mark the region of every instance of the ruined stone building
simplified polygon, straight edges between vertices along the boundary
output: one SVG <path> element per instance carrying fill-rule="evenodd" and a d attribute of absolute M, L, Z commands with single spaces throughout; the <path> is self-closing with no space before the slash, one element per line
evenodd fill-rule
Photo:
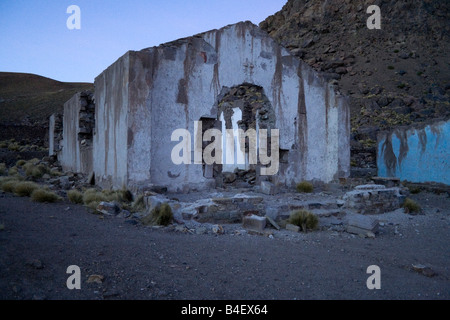
<path fill-rule="evenodd" d="M 93 102 L 78 95 L 64 105 L 63 136 L 59 144 L 62 150 L 50 149 L 51 153 L 56 152 L 65 169 L 87 173 L 94 172 L 96 183 L 104 187 L 120 188 L 125 185 L 159 185 L 175 191 L 211 188 L 219 184 L 225 172 L 237 172 L 254 171 L 256 176 L 252 181 L 268 180 L 275 184 L 291 186 L 303 180 L 316 180 L 328 182 L 350 175 L 350 129 L 349 108 L 346 98 L 335 91 L 334 87 L 311 68 L 279 45 L 266 33 L 250 22 L 242 22 L 183 39 L 138 51 L 128 51 L 95 79 L 95 117 L 89 115 Z M 256 130 L 266 129 L 269 135 L 267 149 L 272 150 L 271 132 L 278 128 L 279 138 L 278 153 L 279 167 L 275 175 L 259 176 L 259 169 L 266 167 L 259 158 L 257 164 L 251 163 L 251 140 L 234 139 L 234 145 L 224 138 L 222 146 L 222 158 L 230 156 L 240 162 L 209 165 L 199 157 L 210 142 L 202 140 L 207 129 L 215 128 L 223 133 L 228 129 Z M 190 133 L 190 163 L 175 164 L 171 156 L 175 146 L 181 142 L 171 136 L 178 128 Z M 256 142 L 256 149 L 264 148 L 261 143 Z M 266 150 L 257 150 L 258 158 Z"/>

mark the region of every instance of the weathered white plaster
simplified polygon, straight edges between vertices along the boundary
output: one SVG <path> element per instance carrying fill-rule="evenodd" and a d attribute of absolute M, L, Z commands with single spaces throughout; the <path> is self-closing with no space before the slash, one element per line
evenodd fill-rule
<path fill-rule="evenodd" d="M 243 22 L 141 51 L 129 51 L 96 78 L 96 134 L 94 138 L 94 168 L 98 183 L 120 188 L 124 184 L 143 183 L 165 185 L 171 190 L 200 189 L 210 188 L 215 181 L 204 177 L 202 165 L 196 164 L 175 165 L 171 160 L 171 150 L 178 142 L 171 142 L 171 133 L 178 128 L 187 129 L 194 140 L 194 122 L 203 117 L 218 119 L 217 98 L 223 87 L 231 87 L 246 83 L 250 83 L 262 87 L 274 110 L 276 119 L 275 125 L 280 131 L 280 149 L 288 151 L 287 162 L 281 164 L 277 180 L 290 186 L 304 179 L 310 180 L 315 179 L 327 182 L 349 175 L 350 162 L 349 129 L 349 108 L 345 97 L 335 93 L 334 88 L 306 64 L 291 55 L 264 32 L 250 22 Z"/>

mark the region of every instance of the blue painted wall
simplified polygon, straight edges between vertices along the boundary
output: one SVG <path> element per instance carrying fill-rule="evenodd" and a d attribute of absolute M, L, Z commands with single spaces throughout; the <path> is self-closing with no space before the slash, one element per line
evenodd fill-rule
<path fill-rule="evenodd" d="M 383 132 L 378 135 L 377 154 L 378 177 L 395 177 L 412 182 L 438 182 L 450 185 L 450 121 L 440 121 L 421 128 L 414 127 L 402 128 L 396 129 L 390 132 Z"/>

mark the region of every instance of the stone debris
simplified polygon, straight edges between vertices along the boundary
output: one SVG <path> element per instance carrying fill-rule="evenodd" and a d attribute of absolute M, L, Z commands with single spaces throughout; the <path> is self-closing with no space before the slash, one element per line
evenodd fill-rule
<path fill-rule="evenodd" d="M 120 213 L 120 209 L 118 205 L 116 203 L 108 202 L 100 202 L 98 206 L 97 207 L 97 211 L 98 211 L 106 215 L 116 215 Z"/>
<path fill-rule="evenodd" d="M 237 223 L 242 221 L 242 216 L 246 214 L 256 214 L 264 212 L 264 205 L 262 197 L 238 194 L 232 197 L 222 197 L 202 199 L 192 202 L 179 202 L 179 207 L 175 209 L 175 214 L 181 216 L 187 220 L 193 219 L 202 223 L 208 222 L 219 223 Z"/>
<path fill-rule="evenodd" d="M 197 235 L 206 234 L 207 232 L 207 231 L 206 227 L 200 227 L 196 229 L 195 228 L 195 232 Z"/>
<path fill-rule="evenodd" d="M 276 187 L 273 183 L 266 181 L 262 181 L 260 187 L 261 193 L 269 195 L 273 195 L 277 193 Z"/>
<path fill-rule="evenodd" d="M 224 234 L 224 228 L 220 225 L 214 225 L 212 228 L 212 232 L 215 234 L 220 235 Z"/>
<path fill-rule="evenodd" d="M 367 237 L 374 238 L 376 233 L 378 232 L 379 224 L 378 220 L 371 218 L 371 217 L 359 214 L 350 214 L 347 219 L 346 232 L 364 236 Z"/>
<path fill-rule="evenodd" d="M 93 283 L 102 284 L 103 280 L 104 280 L 104 276 L 103 275 L 99 275 L 93 274 L 94 275 L 90 275 L 87 280 L 87 283 Z"/>
<path fill-rule="evenodd" d="M 41 260 L 37 259 L 33 259 L 33 260 L 28 261 L 26 264 L 31 267 L 35 269 L 40 270 L 44 268 L 44 265 Z"/>
<path fill-rule="evenodd" d="M 286 230 L 292 231 L 294 232 L 298 232 L 300 231 L 300 227 L 292 224 L 287 223 L 289 224 L 286 224 Z"/>
<path fill-rule="evenodd" d="M 281 229 L 279 225 L 270 217 L 267 214 L 265 217 L 269 222 L 275 229 L 279 230 Z"/>
<path fill-rule="evenodd" d="M 266 225 L 266 217 L 263 217 L 251 214 L 243 217 L 243 226 L 245 229 L 257 231 L 262 233 Z"/>
<path fill-rule="evenodd" d="M 413 263 L 412 268 L 413 270 L 428 277 L 434 277 L 436 274 L 431 268 L 421 264 L 418 264 L 414 265 Z"/>
<path fill-rule="evenodd" d="M 151 195 L 149 196 L 145 196 L 144 198 L 144 202 L 146 206 L 147 210 L 147 212 L 150 212 L 155 208 L 161 205 L 161 204 L 170 202 L 170 200 L 164 196 L 160 195 Z"/>
<path fill-rule="evenodd" d="M 70 189 L 72 185 L 70 181 L 68 176 L 63 176 L 58 178 L 60 187 L 64 190 L 68 190 Z"/>
<path fill-rule="evenodd" d="M 396 187 L 400 187 L 400 179 L 396 177 L 372 177 L 371 179 L 378 185 L 383 185 L 388 188 Z"/>

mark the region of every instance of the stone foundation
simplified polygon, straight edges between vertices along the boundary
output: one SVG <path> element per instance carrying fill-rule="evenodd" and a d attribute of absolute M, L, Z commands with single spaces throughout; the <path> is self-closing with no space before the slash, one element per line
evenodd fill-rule
<path fill-rule="evenodd" d="M 395 187 L 391 188 L 387 188 L 383 185 L 376 185 L 363 185 L 355 187 L 355 190 L 346 193 L 343 198 L 344 202 L 344 208 L 354 211 L 361 214 L 378 214 L 393 211 L 401 207 L 403 203 L 405 196 L 401 194 L 402 189 Z"/>

